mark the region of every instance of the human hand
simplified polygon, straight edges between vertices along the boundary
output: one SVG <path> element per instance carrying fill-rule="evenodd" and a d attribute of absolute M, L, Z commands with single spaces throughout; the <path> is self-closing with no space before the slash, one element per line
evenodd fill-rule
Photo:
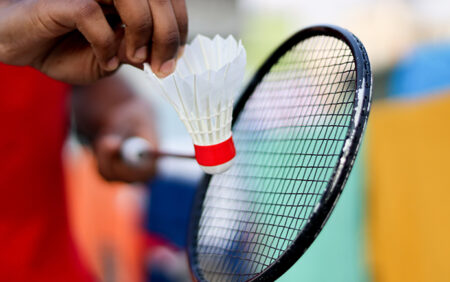
<path fill-rule="evenodd" d="M 105 123 L 104 127 L 95 138 L 92 145 L 94 153 L 96 157 L 99 171 L 103 178 L 109 181 L 143 182 L 148 180 L 156 174 L 156 158 L 141 158 L 138 163 L 131 163 L 123 157 L 122 150 L 124 143 L 131 138 L 137 136 L 148 142 L 149 146 L 157 149 L 156 135 L 151 120 L 144 111 L 148 112 L 149 108 L 132 103 L 126 103 L 117 108 L 110 116 L 109 120 Z"/>
<path fill-rule="evenodd" d="M 0 62 L 13 65 L 30 65 L 51 77 L 72 84 L 83 84 L 93 82 L 115 71 L 122 62 L 138 66 L 145 62 L 149 62 L 154 72 L 163 78 L 174 71 L 178 54 L 186 43 L 187 31 L 187 16 L 185 0 L 28 0 L 8 1 L 0 2 Z"/>
<path fill-rule="evenodd" d="M 132 137 L 138 137 L 148 142 L 148 146 L 158 151 L 156 131 L 154 127 L 154 122 L 153 112 L 149 103 L 141 98 L 117 75 L 103 79 L 89 86 L 75 88 L 72 98 L 73 117 L 79 134 L 88 142 L 96 158 L 99 172 L 107 181 L 143 182 L 151 178 L 156 172 L 156 157 L 145 157 L 137 163 L 132 163 L 123 156 L 122 149 L 125 143 Z"/>

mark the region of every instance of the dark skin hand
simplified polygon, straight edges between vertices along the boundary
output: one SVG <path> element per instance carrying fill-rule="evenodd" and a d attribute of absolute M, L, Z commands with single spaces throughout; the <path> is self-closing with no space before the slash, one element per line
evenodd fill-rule
<path fill-rule="evenodd" d="M 84 84 L 93 82 L 112 73 L 124 62 L 140 67 L 145 62 L 149 62 L 154 72 L 162 78 L 175 71 L 176 59 L 182 51 L 186 42 L 187 32 L 187 16 L 185 0 L 27 0 L 0 0 L 0 62 L 13 65 L 29 65 L 58 80 L 73 84 Z"/>
<path fill-rule="evenodd" d="M 103 178 L 109 181 L 144 182 L 151 178 L 156 173 L 156 159 L 150 158 L 142 161 L 139 166 L 129 166 L 122 158 L 120 151 L 122 144 L 127 138 L 137 136 L 145 139 L 151 144 L 153 148 L 157 148 L 156 134 L 152 120 L 154 120 L 150 106 L 147 102 L 138 97 L 116 74 L 87 87 L 79 87 L 75 89 L 72 98 L 72 106 L 78 132 L 85 137 L 91 146 L 96 157 L 99 171 Z"/>

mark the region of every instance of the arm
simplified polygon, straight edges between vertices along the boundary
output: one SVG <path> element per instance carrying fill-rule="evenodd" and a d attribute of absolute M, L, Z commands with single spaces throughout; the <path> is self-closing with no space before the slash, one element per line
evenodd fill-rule
<path fill-rule="evenodd" d="M 130 137 L 137 136 L 146 139 L 153 147 L 157 148 L 156 134 L 154 129 L 152 112 L 149 104 L 133 93 L 130 88 L 116 75 L 101 80 L 91 86 L 75 88 L 72 97 L 72 104 L 76 127 L 80 135 L 84 137 L 87 142 L 92 148 L 97 160 L 99 172 L 106 180 L 131 182 L 148 180 L 155 172 L 156 162 L 154 158 L 147 159 L 137 167 L 127 165 L 122 158 L 120 151 L 123 142 Z"/>

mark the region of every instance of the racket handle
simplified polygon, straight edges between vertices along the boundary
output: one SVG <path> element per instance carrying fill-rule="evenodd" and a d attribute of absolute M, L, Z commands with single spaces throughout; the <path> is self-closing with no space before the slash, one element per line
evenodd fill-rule
<path fill-rule="evenodd" d="M 168 157 L 181 158 L 191 159 L 195 159 L 195 155 L 177 154 L 167 152 L 163 152 L 155 150 L 151 144 L 146 140 L 142 138 L 138 137 L 130 137 L 124 141 L 121 147 L 120 153 L 123 160 L 128 164 L 132 166 L 138 166 L 144 161 L 150 158 Z"/>

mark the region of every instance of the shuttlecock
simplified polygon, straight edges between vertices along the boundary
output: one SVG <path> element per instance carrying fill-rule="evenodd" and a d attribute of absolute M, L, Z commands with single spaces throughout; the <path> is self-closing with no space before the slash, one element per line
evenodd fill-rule
<path fill-rule="evenodd" d="M 191 136 L 194 144 L 196 159 L 199 164 L 206 173 L 215 174 L 223 172 L 230 168 L 236 153 L 232 137 L 231 127 L 233 107 L 233 98 L 239 90 L 244 76 L 246 61 L 246 53 L 242 43 L 237 41 L 231 36 L 225 39 L 217 35 L 212 39 L 198 35 L 191 44 L 186 46 L 184 54 L 179 60 L 174 74 L 160 80 L 152 71 L 149 65 L 144 64 L 144 69 L 153 86 L 151 91 L 158 92 L 166 98 L 168 102 L 172 104 Z"/>

